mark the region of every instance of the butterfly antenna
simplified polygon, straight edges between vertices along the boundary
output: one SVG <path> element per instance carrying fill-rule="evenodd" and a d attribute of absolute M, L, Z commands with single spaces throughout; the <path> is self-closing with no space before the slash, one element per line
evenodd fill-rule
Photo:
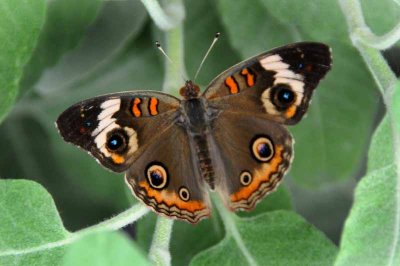
<path fill-rule="evenodd" d="M 167 59 L 171 64 L 173 66 L 176 68 L 176 66 L 169 56 L 166 53 L 159 42 L 157 40 L 155 43 L 158 50 L 160 50 L 160 51 Z M 181 76 L 185 83 L 187 79 L 186 79 L 184 74 L 183 76 L 183 73 L 181 69 L 179 69 Z"/>
<path fill-rule="evenodd" d="M 215 35 L 213 40 L 208 50 L 202 60 L 197 70 L 195 75 L 194 80 L 195 81 L 204 63 L 210 52 L 214 46 L 220 36 L 220 32 L 217 32 Z"/>

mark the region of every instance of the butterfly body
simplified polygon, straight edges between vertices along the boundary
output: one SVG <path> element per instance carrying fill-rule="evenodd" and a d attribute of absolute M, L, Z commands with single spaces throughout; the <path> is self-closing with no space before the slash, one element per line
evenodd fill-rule
<path fill-rule="evenodd" d="M 64 139 L 86 150 L 104 166 L 116 172 L 125 172 L 125 180 L 135 196 L 158 213 L 195 223 L 210 215 L 209 189 L 214 190 L 219 194 L 228 208 L 232 210 L 251 210 L 259 200 L 275 189 L 288 169 L 293 158 L 292 138 L 285 125 L 296 124 L 307 110 L 313 91 L 320 80 L 330 68 L 331 63 L 330 48 L 321 43 L 297 43 L 272 50 L 249 59 L 230 68 L 213 80 L 203 93 L 193 82 L 187 81 L 180 91 L 183 100 L 160 92 L 138 91 L 112 94 L 93 98 L 71 106 L 57 119 L 57 125 Z"/>

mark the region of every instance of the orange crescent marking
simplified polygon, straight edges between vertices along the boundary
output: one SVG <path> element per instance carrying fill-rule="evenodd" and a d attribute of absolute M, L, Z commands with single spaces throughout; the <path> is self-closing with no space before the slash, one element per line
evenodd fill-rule
<path fill-rule="evenodd" d="M 184 210 L 186 210 L 190 212 L 193 212 L 204 209 L 206 208 L 205 204 L 200 201 L 190 200 L 186 202 L 181 200 L 177 194 L 173 192 L 169 192 L 165 190 L 159 191 L 155 190 L 150 187 L 146 181 L 141 181 L 138 185 L 146 190 L 148 196 L 154 198 L 157 202 L 158 203 L 164 203 L 170 207 L 174 205 L 176 205 L 179 209 Z"/>
<path fill-rule="evenodd" d="M 239 90 L 238 86 L 236 82 L 233 78 L 232 76 L 229 76 L 225 81 L 226 86 L 230 89 L 230 93 L 233 94 L 235 94 L 239 92 Z"/>
<path fill-rule="evenodd" d="M 158 114 L 157 106 L 158 108 L 158 102 L 159 102 L 157 98 L 153 97 L 150 98 L 149 110 L 151 115 L 154 116 Z"/>
<path fill-rule="evenodd" d="M 261 183 L 269 182 L 270 176 L 274 173 L 278 171 L 278 168 L 282 161 L 282 153 L 283 149 L 282 145 L 276 146 L 276 153 L 272 160 L 268 163 L 264 163 L 260 170 L 256 170 L 253 174 L 253 181 L 249 186 L 243 187 L 237 192 L 230 195 L 231 202 L 241 201 L 239 200 L 247 199 L 260 187 Z"/>
<path fill-rule="evenodd" d="M 296 106 L 293 105 L 287 109 L 285 113 L 286 118 L 292 118 L 296 113 L 296 108 L 297 110 Z"/>
<path fill-rule="evenodd" d="M 241 71 L 242 76 L 243 75 L 246 76 L 246 82 L 248 86 L 249 87 L 255 86 L 254 85 L 255 83 L 254 78 L 255 76 L 249 72 L 250 71 L 246 68 Z"/>
<path fill-rule="evenodd" d="M 121 156 L 116 154 L 112 154 L 111 159 L 112 157 L 113 162 L 117 164 L 121 164 L 125 162 L 125 161 L 124 157 Z"/>
<path fill-rule="evenodd" d="M 135 98 L 133 104 L 132 108 L 132 112 L 135 117 L 140 117 L 142 114 L 140 109 L 139 106 L 142 101 L 140 98 Z"/>

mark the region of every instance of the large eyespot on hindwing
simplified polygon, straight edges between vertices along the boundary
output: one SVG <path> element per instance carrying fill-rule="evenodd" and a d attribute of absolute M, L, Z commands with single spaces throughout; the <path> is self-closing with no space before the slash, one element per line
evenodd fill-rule
<path fill-rule="evenodd" d="M 145 175 L 149 184 L 153 189 L 160 190 L 164 189 L 168 185 L 169 179 L 169 175 L 166 167 L 162 164 L 158 162 L 152 162 L 152 163 L 148 165 L 145 171 Z"/>
<path fill-rule="evenodd" d="M 268 136 L 264 135 L 256 135 L 252 140 L 250 143 L 250 152 L 255 159 L 260 162 L 267 162 L 272 158 L 273 158 L 275 151 L 274 146 L 272 141 Z"/>

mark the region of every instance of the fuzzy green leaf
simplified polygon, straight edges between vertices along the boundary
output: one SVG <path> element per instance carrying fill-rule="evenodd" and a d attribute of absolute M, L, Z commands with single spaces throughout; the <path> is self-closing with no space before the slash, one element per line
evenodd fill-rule
<path fill-rule="evenodd" d="M 336 246 L 331 242 L 320 232 L 297 215 L 291 212 L 283 211 L 276 211 L 267 213 L 251 218 L 239 218 L 235 219 L 236 224 L 240 237 L 241 244 L 245 246 L 250 254 L 246 256 L 233 237 L 229 234 L 217 245 L 198 254 L 192 261 L 190 265 L 208 265 L 212 264 L 225 265 L 247 265 L 249 260 L 253 260 L 260 265 L 331 265 L 336 255 Z"/>
<path fill-rule="evenodd" d="M 60 248 L 46 247 L 46 244 L 63 240 L 70 235 L 64 228 L 51 196 L 38 184 L 34 182 L 25 180 L 0 180 L 0 208 L 1 212 L 0 221 L 0 265 L 57 265 L 63 255 L 64 251 Z M 38 246 L 43 247 L 35 251 Z"/>
<path fill-rule="evenodd" d="M 69 233 L 64 227 L 56 208 L 53 200 L 46 190 L 37 183 L 25 180 L 0 180 L 0 208 L 1 212 L 0 221 L 0 265 L 62 265 L 63 259 L 66 265 L 92 265 L 92 262 L 100 261 L 109 265 L 124 265 L 123 259 L 142 265 L 147 262 L 141 251 L 124 237 L 116 233 L 100 232 L 109 230 L 119 223 L 126 223 L 126 219 L 132 220 L 134 216 L 138 217 L 147 211 L 143 208 L 137 207 L 123 213 L 117 217 L 113 221 L 109 220 L 107 224 L 103 223 L 103 229 L 99 226 L 74 233 Z"/>
<path fill-rule="evenodd" d="M 105 2 L 96 22 L 87 33 L 79 46 L 65 54 L 62 59 L 56 65 L 45 72 L 35 86 L 40 93 L 46 94 L 75 87 L 81 82 L 90 78 L 103 66 L 109 63 L 121 53 L 129 41 L 136 37 L 146 20 L 147 14 L 139 0 L 132 1 L 109 1 Z"/>
<path fill-rule="evenodd" d="M 105 266 L 111 265 L 115 266 L 134 265 L 138 265 L 142 266 L 150 265 L 145 255 L 130 241 L 122 234 L 118 232 L 103 232 L 89 235 L 83 238 L 69 246 L 63 259 L 63 266 L 84 266 L 88 265 Z"/>
<path fill-rule="evenodd" d="M 366 175 L 360 182 L 356 190 L 354 204 L 345 225 L 339 254 L 335 265 L 400 265 L 400 259 L 400 144 L 400 82 L 395 89 L 395 94 L 391 100 L 393 104 L 389 107 L 390 114 L 385 117 L 376 131 L 373 138 L 368 157 L 368 171 Z"/>
<path fill-rule="evenodd" d="M 38 38 L 40 30 L 44 21 L 46 4 L 44 0 L 31 1 L 27 0 L 22 1 L 6 0 L 0 1 L 0 38 L 2 43 L 0 47 L 0 101 L 0 123 L 13 105 L 18 94 L 19 84 L 24 66 L 29 59 L 31 55 Z"/>
<path fill-rule="evenodd" d="M 21 83 L 21 89 L 26 90 L 32 87 L 45 69 L 55 64 L 65 52 L 75 47 L 87 31 L 90 24 L 94 21 L 103 2 L 96 0 L 55 0 L 51 1 L 47 1 L 48 6 L 46 20 L 36 48 L 32 57 L 26 67 L 24 73 L 24 77 Z"/>

